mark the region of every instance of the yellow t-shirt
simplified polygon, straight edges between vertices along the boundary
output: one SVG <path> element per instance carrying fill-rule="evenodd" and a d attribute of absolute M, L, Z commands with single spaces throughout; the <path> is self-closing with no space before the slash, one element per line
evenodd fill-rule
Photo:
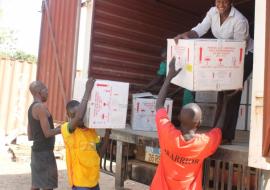
<path fill-rule="evenodd" d="M 95 130 L 86 128 L 84 129 L 78 128 L 77 127 L 73 133 L 70 133 L 68 127 L 68 121 L 61 126 L 61 131 L 64 141 L 66 149 L 66 159 L 68 175 L 68 178 L 70 186 L 89 187 L 93 187 L 97 185 L 99 178 L 99 174 L 100 158 L 96 150 L 96 144 L 99 143 L 99 138 L 97 135 Z"/>

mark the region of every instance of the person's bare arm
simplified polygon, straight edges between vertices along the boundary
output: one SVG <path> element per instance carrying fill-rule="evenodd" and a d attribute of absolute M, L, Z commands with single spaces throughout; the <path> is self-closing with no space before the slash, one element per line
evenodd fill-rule
<path fill-rule="evenodd" d="M 52 129 L 51 129 L 48 119 L 48 112 L 46 108 L 43 104 L 39 103 L 41 104 L 36 105 L 35 111 L 39 121 L 40 121 L 41 127 L 45 137 L 48 138 L 56 135 L 61 133 L 61 129 L 60 127 Z"/>
<path fill-rule="evenodd" d="M 76 113 L 74 118 L 69 122 L 70 128 L 70 130 L 75 130 L 78 125 L 79 122 L 82 121 L 86 111 L 88 101 L 90 97 L 95 81 L 93 78 L 89 78 L 87 82 L 86 81 L 86 86 L 83 98 L 82 99 L 77 112 Z"/>
<path fill-rule="evenodd" d="M 102 142 L 100 143 L 98 152 L 101 159 L 103 157 L 106 152 L 108 144 L 109 144 L 109 138 L 111 133 L 111 129 L 106 129 L 105 132 L 105 134 Z"/>
<path fill-rule="evenodd" d="M 157 101 L 156 104 L 156 110 L 158 110 L 163 107 L 164 107 L 164 104 L 166 99 L 168 88 L 170 84 L 170 82 L 182 69 L 175 70 L 175 58 L 173 58 L 171 62 L 169 64 L 169 71 L 167 76 L 165 80 L 163 85 L 162 86 L 158 95 Z"/>
<path fill-rule="evenodd" d="M 164 78 L 164 76 L 158 75 L 156 76 L 154 76 L 156 77 L 152 79 L 142 90 L 143 91 L 149 91 L 150 90 L 155 86 L 160 83 L 161 83 L 161 82 Z"/>

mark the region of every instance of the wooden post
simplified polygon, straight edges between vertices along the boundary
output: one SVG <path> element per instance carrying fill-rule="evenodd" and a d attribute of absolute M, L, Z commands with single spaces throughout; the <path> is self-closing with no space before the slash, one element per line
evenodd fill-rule
<path fill-rule="evenodd" d="M 119 141 L 117 141 L 116 159 L 116 165 L 115 182 L 115 188 L 116 190 L 120 190 L 123 189 L 124 185 L 123 172 L 122 168 L 123 166 L 122 167 L 123 161 L 123 142 Z"/>

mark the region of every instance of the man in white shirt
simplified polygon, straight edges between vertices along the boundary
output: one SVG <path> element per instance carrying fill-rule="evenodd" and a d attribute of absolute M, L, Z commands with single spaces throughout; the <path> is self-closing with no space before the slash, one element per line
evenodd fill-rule
<path fill-rule="evenodd" d="M 253 41 L 250 37 L 249 32 L 249 24 L 247 19 L 237 9 L 232 6 L 233 0 L 215 0 L 215 7 L 210 8 L 202 22 L 200 23 L 189 31 L 181 34 L 175 37 L 176 43 L 180 39 L 198 38 L 202 36 L 208 32 L 210 28 L 215 38 L 220 39 L 230 39 L 243 41 L 247 41 L 246 53 L 244 67 L 244 81 L 246 80 L 252 71 L 253 67 Z M 234 138 L 238 115 L 239 108 L 240 104 L 242 91 L 239 90 L 232 93 L 230 91 L 232 97 L 228 103 L 227 108 L 227 114 L 224 121 L 223 140 L 223 144 L 230 144 Z M 218 106 L 214 125 L 216 124 L 222 108 L 222 101 L 224 93 L 229 93 L 227 92 L 220 92 L 218 99 Z"/>

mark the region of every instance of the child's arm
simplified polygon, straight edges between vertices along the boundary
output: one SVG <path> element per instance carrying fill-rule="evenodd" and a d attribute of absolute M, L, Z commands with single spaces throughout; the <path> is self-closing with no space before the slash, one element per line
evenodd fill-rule
<path fill-rule="evenodd" d="M 95 81 L 93 78 L 89 78 L 86 84 L 86 88 L 84 94 L 84 95 L 79 106 L 75 116 L 69 123 L 69 128 L 71 131 L 75 129 L 81 121 L 82 121 L 86 111 L 88 101 L 90 97 Z"/>

